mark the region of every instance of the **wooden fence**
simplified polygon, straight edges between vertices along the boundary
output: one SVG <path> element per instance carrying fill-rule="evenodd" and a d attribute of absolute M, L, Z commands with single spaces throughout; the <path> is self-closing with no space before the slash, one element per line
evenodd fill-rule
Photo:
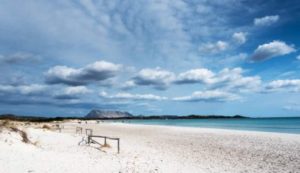
<path fill-rule="evenodd" d="M 91 129 L 85 129 L 85 134 L 88 136 L 93 135 L 93 130 Z"/>
<path fill-rule="evenodd" d="M 105 136 L 93 135 L 93 129 L 85 129 L 85 133 L 88 137 L 88 144 L 92 143 L 96 143 L 97 144 L 102 145 L 102 144 L 94 140 L 93 138 L 103 138 L 104 140 L 104 144 L 106 147 L 107 143 L 107 140 L 116 140 L 117 142 L 117 150 L 119 154 L 120 152 L 120 138 L 116 138 L 110 137 Z M 81 127 L 76 127 L 76 131 L 74 132 L 82 134 L 83 128 Z M 58 129 L 60 133 L 63 128 L 64 130 L 64 126 L 62 125 L 55 125 L 59 128 Z"/>
<path fill-rule="evenodd" d="M 78 133 L 82 134 L 82 127 L 76 127 L 76 135 Z"/>
<path fill-rule="evenodd" d="M 103 145 L 98 142 L 92 139 L 95 138 L 103 138 L 104 140 L 104 145 L 107 145 L 107 139 L 112 140 L 116 140 L 117 142 L 117 150 L 119 154 L 120 152 L 120 140 L 119 138 L 115 138 L 104 136 L 93 135 L 89 135 L 88 138 L 88 144 L 92 143 L 96 143 L 100 145 Z"/>

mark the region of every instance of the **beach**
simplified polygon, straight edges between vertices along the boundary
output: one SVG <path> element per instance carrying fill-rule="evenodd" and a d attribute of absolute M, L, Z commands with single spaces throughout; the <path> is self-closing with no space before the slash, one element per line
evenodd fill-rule
<path fill-rule="evenodd" d="M 60 124 L 62 128 L 60 133 L 59 130 L 37 128 L 39 125 L 32 126 L 19 125 L 21 129 L 27 132 L 29 139 L 36 143 L 30 144 L 22 142 L 17 134 L 8 131 L 4 129 L 0 134 L 0 172 L 12 173 L 19 172 L 129 172 L 172 172 L 227 173 L 255 172 L 259 173 L 280 172 L 287 172 L 295 173 L 300 172 L 300 135 L 293 134 L 247 131 L 226 130 L 207 128 L 178 127 L 149 125 L 143 125 L 119 123 L 98 123 L 95 121 L 80 122 L 80 124 L 76 121 L 68 121 Z M 117 142 L 112 140 L 107 140 L 108 146 L 100 146 L 96 144 L 86 144 L 82 143 L 78 145 L 83 139 L 86 128 L 93 129 L 93 134 L 106 136 L 120 138 L 120 153 L 117 153 Z M 83 127 L 83 134 L 75 134 L 76 127 Z M 98 142 L 103 143 L 103 139 L 99 139 Z M 50 123 L 49 126 L 55 126 Z"/>

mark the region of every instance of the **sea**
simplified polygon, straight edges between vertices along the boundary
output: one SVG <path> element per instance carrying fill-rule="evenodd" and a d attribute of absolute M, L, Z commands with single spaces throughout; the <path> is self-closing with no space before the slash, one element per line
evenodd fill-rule
<path fill-rule="evenodd" d="M 140 120 L 126 120 L 125 123 L 139 124 L 150 125 L 156 125 L 177 126 L 186 127 L 209 128 L 227 129 L 240 130 L 248 130 L 253 131 L 272 132 L 287 133 L 296 134 L 300 134 L 300 117 L 295 117 L 291 118 L 244 118 L 238 119 L 240 118 L 234 119 L 156 119 L 150 120 L 152 119 Z"/>

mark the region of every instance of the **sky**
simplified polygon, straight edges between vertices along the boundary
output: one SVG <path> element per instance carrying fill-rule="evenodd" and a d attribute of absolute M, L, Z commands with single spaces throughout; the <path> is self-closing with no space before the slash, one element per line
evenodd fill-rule
<path fill-rule="evenodd" d="M 181 115 L 198 114 L 221 115 L 242 115 L 256 117 L 300 116 L 300 2 L 296 0 L 283 1 L 275 0 L 153 0 L 67 0 L 63 1 L 1 0 L 0 11 L 0 114 L 9 113 L 21 115 L 58 116 L 83 116 L 93 109 L 127 111 L 135 115 Z"/>

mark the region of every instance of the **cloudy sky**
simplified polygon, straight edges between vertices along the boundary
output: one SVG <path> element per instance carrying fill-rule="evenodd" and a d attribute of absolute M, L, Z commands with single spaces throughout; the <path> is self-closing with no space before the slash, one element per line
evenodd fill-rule
<path fill-rule="evenodd" d="M 134 114 L 176 114 L 180 115 L 195 114 L 215 114 L 232 115 L 239 114 L 258 117 L 267 116 L 300 116 L 300 3 L 296 0 L 283 1 L 271 0 L 213 0 L 84 0 L 70 1 L 0 0 L 0 113 L 10 113 L 26 115 L 63 116 L 81 116 L 93 109 L 115 110 L 128 111 Z"/>

